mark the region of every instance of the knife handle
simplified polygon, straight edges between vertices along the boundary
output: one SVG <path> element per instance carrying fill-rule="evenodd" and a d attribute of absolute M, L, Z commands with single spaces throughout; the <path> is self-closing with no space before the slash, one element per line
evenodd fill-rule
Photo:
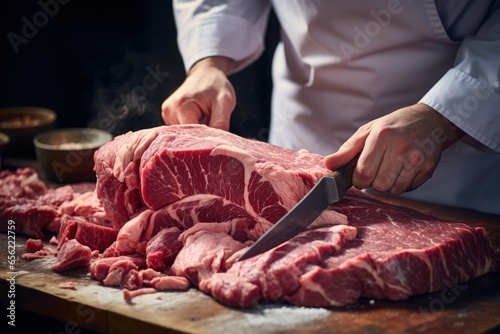
<path fill-rule="evenodd" d="M 346 189 L 344 190 L 347 190 L 351 185 L 352 187 L 352 179 L 353 173 L 358 161 L 359 157 L 359 155 L 358 155 L 346 164 L 342 166 L 336 170 L 331 172 L 330 175 L 331 177 L 339 176 L 344 180 L 346 185 L 348 185 Z"/>

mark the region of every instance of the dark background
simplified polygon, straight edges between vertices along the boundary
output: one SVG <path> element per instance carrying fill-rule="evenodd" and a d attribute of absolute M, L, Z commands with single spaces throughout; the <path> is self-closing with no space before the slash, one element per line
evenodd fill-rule
<path fill-rule="evenodd" d="M 173 17 L 171 1 L 159 0 L 133 1 L 61 0 L 19 1 L 9 0 L 2 3 L 1 19 L 2 31 L 0 81 L 0 107 L 19 106 L 37 106 L 52 109 L 58 114 L 56 127 L 70 127 L 91 126 L 105 129 L 117 135 L 125 132 L 162 125 L 161 104 L 184 80 L 185 72 L 176 42 L 176 30 Z M 266 38 L 266 51 L 259 60 L 246 69 L 230 77 L 236 91 L 238 103 L 232 118 L 230 131 L 244 136 L 266 141 L 269 121 L 270 92 L 272 87 L 270 65 L 273 51 L 279 36 L 275 17 L 272 13 Z M 156 69 L 164 73 L 153 89 L 144 90 L 143 79 Z M 99 120 L 105 118 L 112 119 L 110 124 L 102 124 Z"/>

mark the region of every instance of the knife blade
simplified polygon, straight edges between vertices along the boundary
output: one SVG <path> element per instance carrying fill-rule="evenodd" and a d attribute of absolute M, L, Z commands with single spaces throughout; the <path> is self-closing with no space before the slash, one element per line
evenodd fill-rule
<path fill-rule="evenodd" d="M 340 200 L 348 189 L 352 186 L 352 177 L 359 155 L 345 165 L 321 178 L 305 196 L 287 213 L 275 224 L 254 243 L 245 252 L 237 261 L 241 261 L 253 257 L 271 249 L 289 240 L 304 230 L 330 205 Z"/>

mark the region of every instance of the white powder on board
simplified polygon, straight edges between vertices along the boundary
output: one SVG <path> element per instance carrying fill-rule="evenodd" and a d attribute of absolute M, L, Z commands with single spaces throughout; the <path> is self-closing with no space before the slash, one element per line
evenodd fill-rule
<path fill-rule="evenodd" d="M 256 324 L 264 323 L 268 325 L 275 323 L 277 325 L 282 326 L 287 325 L 292 327 L 312 321 L 316 321 L 329 315 L 329 310 L 318 308 L 294 307 L 284 306 L 274 308 L 264 308 L 261 314 L 251 316 L 247 315 L 247 319 Z"/>
<path fill-rule="evenodd" d="M 246 334 L 255 333 L 257 329 L 260 333 L 290 330 L 306 326 L 309 324 L 314 324 L 326 318 L 330 315 L 330 311 L 323 308 L 312 308 L 293 306 L 286 304 L 276 304 L 266 303 L 258 306 L 255 310 L 244 312 L 241 318 L 234 322 L 229 321 L 228 326 L 234 334 Z"/>

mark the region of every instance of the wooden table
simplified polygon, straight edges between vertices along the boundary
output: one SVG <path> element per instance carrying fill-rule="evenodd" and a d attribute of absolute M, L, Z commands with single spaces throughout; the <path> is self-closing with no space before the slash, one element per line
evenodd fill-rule
<path fill-rule="evenodd" d="M 37 332 L 66 333 L 204 333 L 230 333 L 234 334 L 267 333 L 435 333 L 491 333 L 500 331 L 500 272 L 489 274 L 437 293 L 417 296 L 405 301 L 397 302 L 363 299 L 353 306 L 329 309 L 296 307 L 281 303 L 266 303 L 253 310 L 234 309 L 222 305 L 195 289 L 184 292 L 161 292 L 137 297 L 130 303 L 125 302 L 120 289 L 103 287 L 99 282 L 89 279 L 83 271 L 74 271 L 62 275 L 52 272 L 49 267 L 54 258 L 50 256 L 40 260 L 26 261 L 19 258 L 24 253 L 25 237 L 16 234 L 15 245 L 17 261 L 13 270 L 8 268 L 8 242 L 6 234 L 0 234 L 0 292 L 4 322 L 9 321 L 9 303 L 15 301 L 16 330 L 31 322 L 50 319 L 50 328 L 42 328 L 40 322 L 34 324 Z M 496 252 L 500 257 L 500 216 L 489 215 L 467 210 L 462 210 L 389 197 L 378 197 L 387 202 L 410 207 L 446 219 L 486 228 L 490 233 Z M 75 283 L 76 290 L 62 289 L 58 285 L 70 281 Z M 15 291 L 15 298 L 9 295 Z"/>

